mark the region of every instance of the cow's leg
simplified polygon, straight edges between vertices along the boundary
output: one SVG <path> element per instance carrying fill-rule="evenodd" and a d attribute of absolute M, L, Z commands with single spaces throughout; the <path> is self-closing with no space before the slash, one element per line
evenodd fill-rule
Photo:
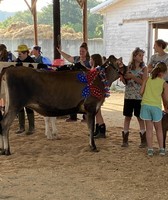
<path fill-rule="evenodd" d="M 60 139 L 60 136 L 59 138 L 58 133 L 56 125 L 56 117 L 50 117 L 50 120 L 52 128 L 52 134 L 55 139 Z"/>
<path fill-rule="evenodd" d="M 51 117 L 44 117 L 45 125 L 45 134 L 47 137 L 47 139 L 53 139 L 52 133 L 49 126 L 50 118 Z"/>
<path fill-rule="evenodd" d="M 167 131 L 163 129 L 163 148 L 166 148 L 166 137 Z"/>
<path fill-rule="evenodd" d="M 17 112 L 7 112 L 9 113 L 5 113 L 1 122 L 1 129 L 2 127 L 1 132 L 2 130 L 1 135 L 2 146 L 0 151 L 0 155 L 8 155 L 12 154 L 10 152 L 9 137 L 9 131 L 10 127 L 16 116 Z"/>
<path fill-rule="evenodd" d="M 164 113 L 163 116 L 162 120 L 162 124 L 163 138 L 163 147 L 166 148 L 166 138 L 168 127 L 168 113 Z"/>
<path fill-rule="evenodd" d="M 91 113 L 87 113 L 87 123 L 90 134 L 90 146 L 91 150 L 97 152 L 97 148 L 95 144 L 94 135 L 95 120 L 95 114 Z"/>

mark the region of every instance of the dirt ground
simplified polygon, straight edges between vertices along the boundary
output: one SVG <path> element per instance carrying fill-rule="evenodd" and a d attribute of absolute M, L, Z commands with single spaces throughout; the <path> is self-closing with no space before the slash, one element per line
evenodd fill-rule
<path fill-rule="evenodd" d="M 138 147 L 140 142 L 138 126 L 134 117 L 131 124 L 131 131 L 129 139 L 129 148 L 122 148 L 121 145 L 122 140 L 121 135 L 123 124 L 122 108 L 123 106 L 123 93 L 113 93 L 106 101 L 103 106 L 103 114 L 107 127 L 107 138 L 96 140 L 96 142 L 99 152 L 95 153 L 89 151 L 89 142 L 87 126 L 79 120 L 77 122 L 69 123 L 62 118 L 57 119 L 57 125 L 59 134 L 62 138 L 59 140 L 47 140 L 44 134 L 44 122 L 43 117 L 36 115 L 36 130 L 35 134 L 30 136 L 22 135 L 19 136 L 14 133 L 18 127 L 18 122 L 16 118 L 10 130 L 10 134 L 11 156 L 0 156 L 0 200 L 168 200 L 168 154 L 164 157 L 158 156 L 158 147 L 155 135 L 154 144 L 156 152 L 153 158 L 149 158 L 146 154 L 146 149 L 141 149 Z M 81 119 L 81 114 L 77 116 Z"/>

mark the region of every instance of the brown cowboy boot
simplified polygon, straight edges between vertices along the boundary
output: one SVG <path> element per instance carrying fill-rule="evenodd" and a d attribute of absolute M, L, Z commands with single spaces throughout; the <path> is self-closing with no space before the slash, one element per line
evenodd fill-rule
<path fill-rule="evenodd" d="M 129 132 L 124 133 L 124 131 L 122 131 L 123 143 L 121 146 L 122 147 L 128 147 L 128 140 Z"/>

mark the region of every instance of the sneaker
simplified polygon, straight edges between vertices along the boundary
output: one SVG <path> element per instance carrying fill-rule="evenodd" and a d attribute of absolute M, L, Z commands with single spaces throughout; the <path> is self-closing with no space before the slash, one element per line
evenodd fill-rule
<path fill-rule="evenodd" d="M 160 148 L 159 153 L 161 156 L 165 156 L 165 149 L 164 148 Z"/>
<path fill-rule="evenodd" d="M 147 152 L 148 156 L 153 156 L 154 153 L 153 149 L 148 149 Z"/>

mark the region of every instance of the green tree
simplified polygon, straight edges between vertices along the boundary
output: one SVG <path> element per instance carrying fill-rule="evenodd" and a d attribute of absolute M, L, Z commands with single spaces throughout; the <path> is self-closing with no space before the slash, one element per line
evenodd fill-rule
<path fill-rule="evenodd" d="M 78 4 L 77 1 L 71 0 L 62 0 L 61 3 L 61 23 L 62 25 L 66 25 L 72 28 L 77 32 L 82 32 L 82 10 Z M 88 0 L 87 7 L 88 5 L 88 37 L 90 38 L 99 37 L 97 38 L 102 37 L 103 33 L 102 25 L 103 23 L 103 18 L 101 15 L 97 14 L 91 14 L 89 11 L 90 9 L 94 7 L 100 3 L 100 1 L 94 0 Z"/>
<path fill-rule="evenodd" d="M 103 19 L 102 15 L 98 14 L 91 14 L 89 11 L 88 14 L 88 34 L 89 38 L 93 38 L 97 37 L 98 38 L 102 38 L 103 36 Z M 88 10 L 89 10 L 94 7 L 100 3 L 100 0 L 99 2 L 95 0 L 96 1 L 90 0 L 88 0 Z"/>
<path fill-rule="evenodd" d="M 76 0 L 60 0 L 61 21 L 61 25 L 64 26 L 68 26 L 66 27 L 72 28 L 77 32 L 82 32 L 82 10 L 78 4 Z M 103 20 L 101 15 L 97 14 L 90 14 L 89 10 L 100 3 L 100 1 L 96 0 L 88 0 L 88 4 L 87 2 L 88 8 L 88 37 L 90 38 L 99 37 L 97 38 L 102 37 L 103 32 L 102 28 Z M 0 23 L 0 28 L 5 28 L 9 26 L 13 23 L 20 22 L 24 22 L 28 24 L 33 24 L 33 18 L 31 13 L 28 9 L 27 11 L 21 12 L 17 12 L 14 16 L 9 18 L 3 22 Z M 49 4 L 49 5 L 45 7 L 39 12 L 37 12 L 38 24 L 43 24 L 52 25 L 53 23 L 53 8 L 52 4 Z"/>
<path fill-rule="evenodd" d="M 38 23 L 41 24 L 53 25 L 53 6 L 54 5 L 50 4 L 49 5 L 45 7 L 39 12 L 38 13 L 37 17 L 38 15 Z"/>
<path fill-rule="evenodd" d="M 82 11 L 79 6 L 77 2 L 78 1 L 72 0 L 61 0 L 60 3 L 61 19 L 61 24 L 81 24 L 82 15 Z"/>
<path fill-rule="evenodd" d="M 10 17 L 4 21 L 0 23 L 0 27 L 2 28 L 6 28 L 10 26 L 12 24 L 18 22 L 24 22 L 28 24 L 33 24 L 33 20 L 32 15 L 30 12 L 31 11 L 26 10 L 28 11 L 21 12 L 17 12 L 14 16 Z"/>

